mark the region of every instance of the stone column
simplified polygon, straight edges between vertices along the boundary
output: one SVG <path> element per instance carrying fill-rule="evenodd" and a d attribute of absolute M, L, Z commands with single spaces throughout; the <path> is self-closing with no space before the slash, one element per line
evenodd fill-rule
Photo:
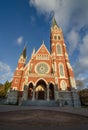
<path fill-rule="evenodd" d="M 47 91 L 45 89 L 44 94 L 44 99 L 46 100 Z"/>
<path fill-rule="evenodd" d="M 38 91 L 36 91 L 36 98 L 38 101 Z"/>
<path fill-rule="evenodd" d="M 28 86 L 24 86 L 24 89 L 22 98 L 25 102 L 28 98 Z"/>
<path fill-rule="evenodd" d="M 55 99 L 56 101 L 59 97 L 58 91 L 58 87 L 57 83 L 54 87 L 54 93 Z"/>
<path fill-rule="evenodd" d="M 49 98 L 49 83 L 47 86 L 47 101 L 51 100 Z"/>
<path fill-rule="evenodd" d="M 33 86 L 33 91 L 32 100 L 35 100 L 35 86 Z"/>

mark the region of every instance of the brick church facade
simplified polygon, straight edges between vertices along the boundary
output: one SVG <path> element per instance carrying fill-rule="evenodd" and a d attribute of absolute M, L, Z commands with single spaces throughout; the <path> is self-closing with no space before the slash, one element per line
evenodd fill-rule
<path fill-rule="evenodd" d="M 76 85 L 73 70 L 70 64 L 67 51 L 66 49 L 66 45 L 64 39 L 62 29 L 58 26 L 56 21 L 55 18 L 53 18 L 50 32 L 50 53 L 43 42 L 39 49 L 36 52 L 35 49 L 34 49 L 31 57 L 28 63 L 26 65 L 26 47 L 24 47 L 23 51 L 19 58 L 17 67 L 14 73 L 13 79 L 12 82 L 10 95 L 12 93 L 18 94 L 13 97 L 14 101 L 19 99 L 20 98 L 23 100 L 21 101 L 25 101 L 32 100 L 30 101 L 39 100 L 44 100 L 48 101 L 52 100 L 57 101 L 58 99 L 60 104 L 65 104 L 65 103 L 71 106 L 73 104 L 78 104 L 78 100 L 76 90 Z M 12 99 L 10 98 L 12 97 L 8 96 L 9 98 L 8 102 L 9 101 Z"/>

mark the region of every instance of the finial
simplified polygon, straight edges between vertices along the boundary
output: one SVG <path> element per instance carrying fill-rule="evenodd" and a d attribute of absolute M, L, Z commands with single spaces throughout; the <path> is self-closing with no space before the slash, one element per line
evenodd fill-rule
<path fill-rule="evenodd" d="M 44 44 L 44 40 L 43 39 L 42 44 Z"/>
<path fill-rule="evenodd" d="M 32 58 L 34 56 L 36 51 L 35 52 L 35 48 L 34 47 L 31 55 Z"/>

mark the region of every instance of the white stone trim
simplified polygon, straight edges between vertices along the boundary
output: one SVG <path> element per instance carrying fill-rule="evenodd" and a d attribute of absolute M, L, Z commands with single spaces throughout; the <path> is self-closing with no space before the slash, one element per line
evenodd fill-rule
<path fill-rule="evenodd" d="M 36 60 L 49 60 L 49 55 L 47 54 L 40 54 L 36 55 Z"/>
<path fill-rule="evenodd" d="M 70 77 L 70 79 L 71 87 L 77 89 L 76 87 L 76 83 L 74 77 Z"/>
<path fill-rule="evenodd" d="M 13 86 L 12 90 L 18 90 L 16 89 L 18 88 Z"/>
<path fill-rule="evenodd" d="M 67 64 L 68 68 L 72 70 L 72 68 L 69 62 L 67 62 Z"/>
<path fill-rule="evenodd" d="M 48 83 L 44 78 L 40 78 L 35 82 L 35 86 L 40 80 L 43 80 L 46 84 L 47 86 Z"/>
<path fill-rule="evenodd" d="M 54 43 L 50 44 L 53 46 L 56 44 Z"/>
<path fill-rule="evenodd" d="M 28 85 L 31 83 L 32 83 L 34 87 L 35 85 L 36 84 L 32 81 L 30 81 L 29 80 Z"/>
<path fill-rule="evenodd" d="M 65 91 L 66 89 L 67 91 L 67 84 L 65 80 L 61 80 L 60 84 L 60 88 Z"/>
<path fill-rule="evenodd" d="M 52 81 L 50 81 L 49 84 L 51 84 L 55 85 L 56 84 Z"/>
<path fill-rule="evenodd" d="M 55 77 L 55 82 L 58 86 L 58 77 Z"/>

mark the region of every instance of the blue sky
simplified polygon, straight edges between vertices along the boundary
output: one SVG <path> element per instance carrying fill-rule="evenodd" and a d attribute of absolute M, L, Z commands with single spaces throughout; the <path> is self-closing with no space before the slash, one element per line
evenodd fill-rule
<path fill-rule="evenodd" d="M 50 29 L 53 12 L 55 13 L 55 17 L 58 24 L 61 28 L 62 28 L 69 57 L 72 67 L 73 67 L 76 79 L 80 79 L 81 80 L 85 83 L 84 86 L 88 86 L 88 0 L 0 0 L 0 82 L 3 83 L 7 80 L 11 80 L 12 76 L 17 65 L 17 62 L 25 44 L 26 42 L 27 46 L 27 61 L 28 61 L 31 55 L 32 50 L 35 46 L 36 50 L 40 47 L 40 46 L 43 40 L 45 41 L 45 44 L 49 50 L 50 48 Z"/>

